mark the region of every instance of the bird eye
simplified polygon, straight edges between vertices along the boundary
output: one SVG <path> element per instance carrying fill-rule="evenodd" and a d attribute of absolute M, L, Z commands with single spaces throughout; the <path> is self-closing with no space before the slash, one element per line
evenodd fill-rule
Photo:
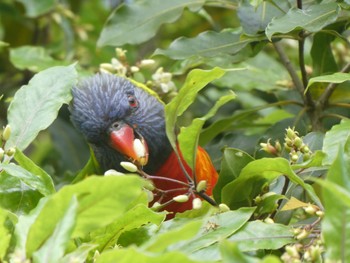
<path fill-rule="evenodd" d="M 128 100 L 130 107 L 134 108 L 138 107 L 138 102 L 136 98 L 132 95 L 129 95 L 128 98 Z"/>

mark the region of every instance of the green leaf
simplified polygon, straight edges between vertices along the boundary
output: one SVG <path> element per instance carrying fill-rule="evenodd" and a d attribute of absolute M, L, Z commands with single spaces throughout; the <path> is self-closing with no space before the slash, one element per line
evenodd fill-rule
<path fill-rule="evenodd" d="M 222 256 L 222 262 L 225 263 L 234 263 L 238 262 L 243 263 L 253 263 L 258 262 L 258 260 L 248 256 L 243 253 L 239 250 L 238 244 L 229 242 L 226 240 L 224 240 L 220 242 L 220 244 L 219 249 Z"/>
<path fill-rule="evenodd" d="M 272 2 L 264 1 L 256 7 L 253 6 L 248 2 L 243 1 L 240 5 L 237 11 L 237 14 L 239 18 L 240 22 L 245 34 L 250 35 L 255 35 L 261 32 L 264 32 L 266 27 L 271 20 L 271 19 L 275 17 L 279 17 L 285 14 L 284 10 L 288 9 L 287 2 L 283 3 L 283 1 L 279 2 Z M 277 6 L 277 4 L 284 5 L 283 7 Z"/>
<path fill-rule="evenodd" d="M 184 9 L 187 8 L 193 11 L 197 11 L 201 8 L 205 1 L 203 0 L 174 0 L 170 1 L 156 0 L 149 0 L 147 1 L 137 1 L 131 4 L 124 4 L 117 8 L 109 17 L 102 31 L 97 44 L 101 47 L 106 45 L 119 46 L 126 44 L 138 44 L 148 40 L 154 36 L 161 25 L 165 23 L 172 23 L 180 17 Z"/>
<path fill-rule="evenodd" d="M 235 94 L 230 94 L 220 98 L 209 112 L 203 117 L 194 119 L 190 125 L 186 127 L 182 127 L 180 133 L 178 137 L 180 147 L 183 157 L 192 170 L 194 169 L 195 165 L 196 155 L 198 144 L 199 135 L 202 128 L 206 121 L 210 118 L 214 116 L 219 108 L 223 105 L 229 102 L 235 98 Z"/>
<path fill-rule="evenodd" d="M 244 48 L 248 44 L 255 41 L 260 40 L 256 38 L 247 38 L 241 39 L 240 33 L 228 31 L 217 32 L 211 31 L 206 31 L 193 38 L 180 37 L 170 44 L 170 45 L 166 50 L 161 49 L 157 49 L 153 55 L 164 55 L 169 57 L 173 59 L 179 60 L 189 58 L 194 56 L 203 57 L 213 57 L 223 55 L 231 54 L 235 54 Z"/>
<path fill-rule="evenodd" d="M 206 263 L 210 262 L 203 259 L 199 261 L 190 259 L 190 258 L 179 251 L 170 252 L 166 253 L 158 254 L 152 254 L 143 252 L 134 247 L 130 247 L 128 248 L 123 248 L 114 250 L 110 250 L 102 254 L 97 258 L 96 263 L 116 263 L 114 262 L 123 263 L 137 262 L 148 263 L 165 263 L 163 262 L 172 263 Z"/>
<path fill-rule="evenodd" d="M 306 190 L 311 199 L 319 205 L 321 204 L 317 196 L 311 186 L 305 183 L 292 169 L 288 161 L 283 158 L 261 158 L 263 159 L 256 160 L 249 163 L 243 168 L 239 177 L 235 180 L 224 187 L 222 191 L 222 202 L 228 205 L 233 209 L 242 205 L 251 205 L 253 198 L 260 193 L 263 186 L 270 183 L 273 180 L 282 175 L 287 176 L 292 182 L 301 186 Z"/>
<path fill-rule="evenodd" d="M 325 181 L 317 180 L 318 183 L 322 182 L 324 203 L 325 207 L 325 215 L 322 221 L 322 231 L 327 249 L 326 258 L 331 261 L 341 261 L 345 262 L 350 256 L 350 252 L 348 248 L 350 247 L 350 227 L 349 223 L 350 215 L 350 179 L 348 175 L 350 174 L 350 141 L 347 139 L 345 151 L 343 145 L 339 145 L 339 149 L 334 161 L 329 170 Z"/>
<path fill-rule="evenodd" d="M 146 224 L 151 223 L 159 225 L 165 218 L 165 214 L 160 213 L 156 213 L 150 209 L 145 205 L 140 204 L 140 205 L 135 206 L 128 211 L 119 218 L 116 219 L 113 223 L 109 225 L 103 230 L 99 230 L 95 233 L 91 233 L 92 239 L 92 243 L 98 244 L 98 251 L 102 252 L 107 249 L 114 246 L 117 242 L 121 234 L 125 232 L 142 226 Z"/>
<path fill-rule="evenodd" d="M 39 201 L 43 196 L 38 190 L 34 190 L 25 184 L 18 178 L 11 175 L 4 171 L 0 172 L 0 206 L 18 215 L 25 214 L 34 209 Z"/>
<path fill-rule="evenodd" d="M 7 149 L 11 147 L 16 147 L 23 151 L 28 146 L 41 130 L 46 129 L 54 120 L 57 116 L 59 110 L 64 103 L 68 103 L 71 99 L 70 89 L 75 83 L 77 79 L 77 73 L 74 66 L 68 66 L 66 67 L 55 67 L 42 71 L 34 76 L 30 81 L 28 85 L 22 87 L 21 89 L 17 91 L 8 109 L 8 122 L 11 126 L 12 132 L 10 138 L 6 144 Z"/>
<path fill-rule="evenodd" d="M 29 70 L 34 72 L 38 72 L 51 67 L 56 66 L 67 65 L 67 62 L 59 61 L 52 58 L 43 47 L 29 46 L 23 46 L 19 47 L 10 49 L 10 60 L 13 65 L 17 68 L 21 70 Z M 35 63 L 32 62 L 35 61 Z"/>
<path fill-rule="evenodd" d="M 249 222 L 243 226 L 240 230 L 226 240 L 237 243 L 240 250 L 245 251 L 252 251 L 262 249 L 272 250 L 281 248 L 285 245 L 295 242 L 291 227 L 276 223 L 272 224 L 265 223 L 261 221 L 258 220 Z"/>
<path fill-rule="evenodd" d="M 222 157 L 221 167 L 219 176 L 218 181 L 213 191 L 213 195 L 215 200 L 219 203 L 221 203 L 221 192 L 224 186 L 232 181 L 238 177 L 242 169 L 250 162 L 254 160 L 250 155 L 238 149 L 230 148 L 225 148 Z"/>
<path fill-rule="evenodd" d="M 144 180 L 138 177 L 132 175 L 120 177 L 98 177 L 92 176 L 76 184 L 65 186 L 50 197 L 35 221 L 30 230 L 26 244 L 27 252 L 29 256 L 41 246 L 44 241 L 52 235 L 57 224 L 63 217 L 65 211 L 66 211 L 73 196 L 76 195 L 79 202 L 79 206 L 77 216 L 77 222 L 72 234 L 72 238 L 83 237 L 89 233 L 99 228 L 104 227 L 111 223 L 116 219 L 126 212 L 130 205 L 136 205 L 135 201 L 146 203 L 146 197 L 139 199 L 143 193 L 141 187 L 144 183 Z"/>
<path fill-rule="evenodd" d="M 182 251 L 182 252 L 193 256 L 193 258 L 200 258 L 200 250 L 217 243 L 222 240 L 230 236 L 241 228 L 251 217 L 256 208 L 241 208 L 235 211 L 230 211 L 217 215 L 212 216 L 208 218 L 205 218 L 205 224 L 200 230 L 195 237 L 191 239 L 186 242 L 182 242 L 177 245 L 174 245 L 169 249 Z M 195 254 L 193 253 L 198 252 Z"/>
<path fill-rule="evenodd" d="M 45 242 L 33 255 L 33 262 L 56 262 L 61 259 L 64 254 L 69 240 L 75 225 L 78 207 L 78 202 L 76 196 L 73 196 L 61 220 L 56 224 L 55 229 L 53 233 Z"/>
<path fill-rule="evenodd" d="M 45 196 L 52 194 L 55 191 L 52 189 L 50 189 L 51 185 L 47 183 L 46 179 L 35 174 L 33 174 L 20 166 L 13 164 L 15 163 L 5 164 L 1 164 L 0 162 L 0 170 L 5 170 L 8 174 L 17 178 L 22 182 L 34 190 L 38 190 L 39 192 Z"/>
<path fill-rule="evenodd" d="M 76 249 L 70 253 L 67 254 L 58 261 L 60 263 L 75 262 L 73 261 L 80 262 L 87 262 L 86 258 L 87 259 L 89 252 L 97 247 L 97 245 L 92 244 L 84 243 Z"/>
<path fill-rule="evenodd" d="M 206 70 L 194 69 L 189 73 L 183 86 L 180 90 L 178 94 L 170 103 L 165 106 L 166 126 L 166 132 L 170 142 L 174 149 L 176 149 L 176 140 L 175 129 L 177 117 L 181 116 L 188 107 L 192 104 L 196 97 L 198 92 L 206 86 L 207 84 L 216 79 L 219 78 L 225 74 L 225 70 L 219 68 L 215 68 L 211 70 Z"/>
<path fill-rule="evenodd" d="M 344 120 L 339 124 L 335 125 L 327 132 L 326 133 L 324 140 L 322 151 L 327 154 L 327 155 L 323 162 L 323 165 L 328 165 L 332 164 L 336 157 L 338 153 L 339 147 L 344 147 L 346 141 L 350 134 L 350 120 Z"/>
<path fill-rule="evenodd" d="M 330 75 L 326 75 L 314 77 L 310 79 L 307 88 L 308 88 L 313 84 L 318 82 L 333 83 L 342 83 L 350 80 L 350 73 L 347 73 L 337 72 L 335 73 Z"/>
<path fill-rule="evenodd" d="M 50 11 L 54 8 L 56 4 L 56 0 L 47 0 L 43 1 L 33 0 L 18 0 L 18 2 L 21 2 L 24 6 L 26 10 L 26 15 L 29 17 L 34 18 L 49 12 Z"/>
<path fill-rule="evenodd" d="M 16 149 L 16 153 L 15 153 L 14 157 L 18 164 L 23 168 L 34 175 L 40 177 L 42 181 L 45 185 L 46 190 L 51 194 L 55 192 L 55 189 L 53 181 L 49 174 L 46 173 L 42 168 L 38 166 L 30 159 L 26 156 L 18 149 Z"/>
<path fill-rule="evenodd" d="M 278 18 L 275 18 L 270 22 L 265 31 L 266 35 L 271 42 L 272 35 L 279 33 L 288 33 L 296 29 L 304 29 L 310 32 L 316 32 L 335 21 L 337 19 L 340 9 L 336 2 L 332 2 L 325 4 L 319 4 L 311 5 L 309 8 L 301 10 L 297 8 L 290 9 L 286 15 Z"/>
<path fill-rule="evenodd" d="M 10 212 L 0 208 L 0 253 L 0 259 L 2 262 L 10 245 L 10 241 L 12 236 L 11 230 L 7 224 L 8 219 Z"/>

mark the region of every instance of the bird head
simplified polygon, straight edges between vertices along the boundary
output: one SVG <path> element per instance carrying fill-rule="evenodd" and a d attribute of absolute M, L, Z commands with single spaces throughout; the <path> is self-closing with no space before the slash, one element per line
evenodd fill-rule
<path fill-rule="evenodd" d="M 165 133 L 164 106 L 158 99 L 147 91 L 134 85 L 127 79 L 110 74 L 102 73 L 85 79 L 78 83 L 72 90 L 73 98 L 70 108 L 72 121 L 75 126 L 84 136 L 93 149 L 96 158 L 103 170 L 114 169 L 121 170 L 120 161 L 130 161 L 145 167 L 145 171 L 152 173 L 158 168 L 169 155 L 171 151 L 171 147 Z"/>

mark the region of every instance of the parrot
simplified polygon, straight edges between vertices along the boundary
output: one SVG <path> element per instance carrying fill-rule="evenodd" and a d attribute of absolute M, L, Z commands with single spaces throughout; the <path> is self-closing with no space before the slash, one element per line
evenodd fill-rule
<path fill-rule="evenodd" d="M 218 174 L 208 154 L 202 147 L 198 146 L 197 151 L 195 169 L 194 173 L 183 159 L 179 147 L 177 147 L 179 154 L 175 152 L 166 135 L 164 103 L 157 96 L 146 89 L 141 87 L 125 77 L 107 73 L 96 73 L 95 75 L 81 79 L 72 89 L 73 98 L 70 105 L 71 121 L 76 128 L 83 136 L 91 148 L 98 164 L 103 172 L 112 169 L 119 171 L 125 171 L 120 162 L 131 162 L 142 169 L 142 173 L 149 175 L 155 187 L 153 203 L 168 204 L 163 208 L 169 213 L 167 219 L 174 217 L 175 213 L 187 211 L 193 208 L 193 200 L 197 198 L 193 192 L 189 192 L 189 183 L 188 176 L 196 179 L 195 183 L 205 181 L 204 197 L 212 195 L 212 191 L 218 179 Z M 186 194 L 185 202 L 174 202 L 174 197 Z M 215 205 L 215 201 L 209 198 L 211 204 Z"/>

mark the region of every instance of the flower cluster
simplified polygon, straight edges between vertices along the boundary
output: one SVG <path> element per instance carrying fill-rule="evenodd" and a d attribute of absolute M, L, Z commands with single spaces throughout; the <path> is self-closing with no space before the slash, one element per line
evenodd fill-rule
<path fill-rule="evenodd" d="M 6 142 L 10 137 L 11 133 L 11 129 L 10 125 L 6 125 L 3 129 L 3 130 L 0 136 L 1 138 L 0 154 L 0 163 L 5 162 L 9 162 L 13 156 L 15 152 L 15 148 L 10 147 L 12 148 L 5 149 L 5 146 Z"/>

